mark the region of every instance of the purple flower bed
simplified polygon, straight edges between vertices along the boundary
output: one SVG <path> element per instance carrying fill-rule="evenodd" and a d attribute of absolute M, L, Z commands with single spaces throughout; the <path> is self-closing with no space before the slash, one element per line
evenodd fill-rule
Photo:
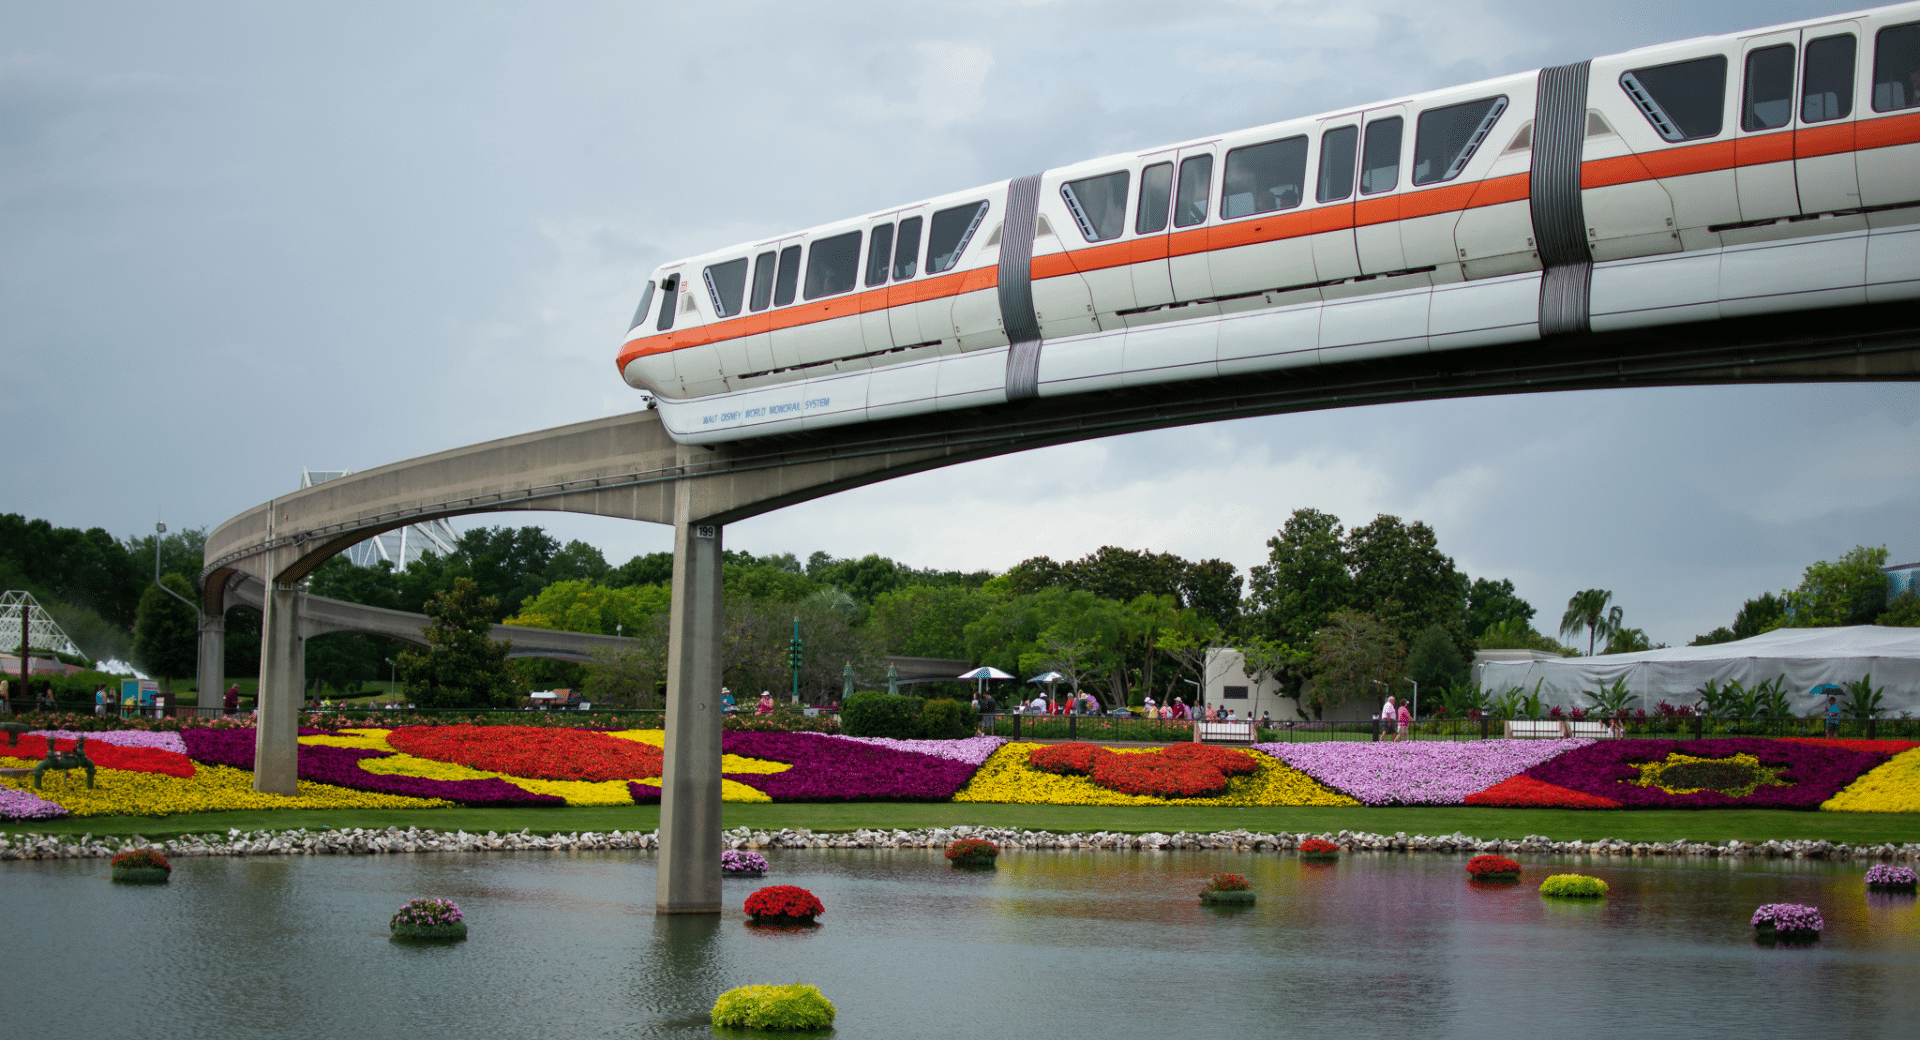
<path fill-rule="evenodd" d="M 907 751 L 818 734 L 733 732 L 723 734 L 723 750 L 730 754 L 790 763 L 794 768 L 776 774 L 738 774 L 727 777 L 764 791 L 774 802 L 904 801 L 947 801 L 974 775 L 976 765 L 914 751 Z"/>
<path fill-rule="evenodd" d="M 457 780 L 453 781 L 371 773 L 359 767 L 362 760 L 389 756 L 393 753 L 368 749 L 301 745 L 298 750 L 298 778 L 366 791 L 422 798 L 438 798 L 478 807 L 519 806 L 565 806 L 564 798 L 529 792 L 503 779 Z M 181 731 L 190 757 L 199 762 L 253 770 L 255 733 L 250 730 L 190 729 Z"/>
<path fill-rule="evenodd" d="M 978 767 L 1007 741 L 1006 737 L 984 736 L 953 740 L 929 740 L 859 737 L 834 735 L 834 739 L 854 741 L 888 749 L 921 753 Z"/>
<path fill-rule="evenodd" d="M 1752 916 L 1750 923 L 1755 926 L 1770 924 L 1780 931 L 1820 931 L 1824 929 L 1824 919 L 1816 907 L 1800 904 L 1767 904 L 1759 907 Z"/>
<path fill-rule="evenodd" d="M 62 806 L 45 800 L 31 793 L 7 787 L 0 787 L 0 819 L 26 820 L 31 819 L 50 819 L 68 815 L 68 811 Z"/>
<path fill-rule="evenodd" d="M 28 734 L 67 741 L 72 741 L 81 736 L 86 737 L 89 743 L 105 744 L 124 747 L 152 748 L 182 754 L 188 753 L 178 732 L 119 730 L 88 732 L 65 730 L 34 730 Z"/>
<path fill-rule="evenodd" d="M 1462 804 L 1465 798 L 1566 753 L 1594 743 L 1586 737 L 1560 740 L 1496 740 L 1465 742 L 1328 742 L 1255 744 L 1254 748 L 1369 806 Z"/>
<path fill-rule="evenodd" d="M 1699 809 L 1726 808 L 1775 808 L 1813 811 L 1863 774 L 1885 762 L 1889 756 L 1876 752 L 1761 738 L 1725 738 L 1700 741 L 1633 739 L 1590 744 L 1526 770 L 1527 777 L 1621 802 L 1624 808 Z M 1740 754 L 1753 755 L 1764 767 L 1784 770 L 1778 775 L 1786 786 L 1761 786 L 1745 797 L 1733 798 L 1712 790 L 1678 796 L 1656 787 L 1643 787 L 1631 782 L 1639 776 L 1637 765 L 1663 760 L 1674 752 L 1696 757 L 1722 758 Z"/>

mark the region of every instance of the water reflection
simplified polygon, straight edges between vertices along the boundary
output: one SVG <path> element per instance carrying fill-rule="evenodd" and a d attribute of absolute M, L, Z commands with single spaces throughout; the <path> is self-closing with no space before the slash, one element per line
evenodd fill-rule
<path fill-rule="evenodd" d="M 932 850 L 769 853 L 775 871 L 762 881 L 727 881 L 721 918 L 654 916 L 652 857 L 629 852 L 180 861 L 168 887 L 111 886 L 97 861 L 0 864 L 8 906 L 47 943 L 8 972 L 12 1021 L 59 1023 L 77 1035 L 162 1037 L 711 1036 L 706 1017 L 716 994 L 741 983 L 813 981 L 840 1007 L 839 1037 L 896 1037 L 959 1021 L 977 1037 L 1310 1034 L 1359 1028 L 1378 1036 L 1482 1037 L 1521 1030 L 1690 1037 L 1700 1032 L 1908 1035 L 1919 1016 L 1920 914 L 1912 897 L 1864 893 L 1861 867 L 1828 864 L 1535 858 L 1517 886 L 1470 885 L 1462 857 L 1358 855 L 1319 865 L 1288 856 L 1221 853 L 1006 853 L 994 871 L 954 871 Z M 471 940 L 443 947 L 386 943 L 386 918 L 408 897 L 447 895 L 468 912 Z M 758 886 L 784 883 L 807 886 L 827 904 L 818 930 L 749 930 L 737 907 Z M 1829 925 L 1817 949 L 1759 948 L 1746 919 L 1765 901 L 1819 905 Z M 1540 899 L 1536 886 L 1549 872 L 1593 873 L 1610 884 L 1610 897 L 1593 903 Z M 1196 892 L 1214 872 L 1245 874 L 1259 896 L 1251 907 L 1204 907 Z"/>

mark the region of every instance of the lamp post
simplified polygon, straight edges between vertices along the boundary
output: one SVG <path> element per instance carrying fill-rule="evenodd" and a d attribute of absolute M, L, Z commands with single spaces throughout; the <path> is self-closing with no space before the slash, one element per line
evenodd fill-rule
<path fill-rule="evenodd" d="M 160 560 L 162 536 L 168 531 L 164 522 L 156 522 L 154 541 L 154 580 L 156 587 L 166 594 L 187 605 L 194 611 L 197 634 L 204 621 L 204 616 L 200 604 L 181 596 L 165 586 L 160 582 Z M 198 638 L 196 640 L 196 678 L 200 674 Z M 196 680 L 196 710 L 198 710 L 200 692 Z"/>
<path fill-rule="evenodd" d="M 389 664 L 390 670 L 390 696 L 397 696 L 397 666 L 395 662 L 392 658 L 384 658 L 385 663 Z"/>
<path fill-rule="evenodd" d="M 1417 681 L 1409 677 L 1403 679 L 1412 685 L 1414 689 L 1411 713 L 1413 718 L 1417 720 L 1418 714 L 1418 685 Z"/>

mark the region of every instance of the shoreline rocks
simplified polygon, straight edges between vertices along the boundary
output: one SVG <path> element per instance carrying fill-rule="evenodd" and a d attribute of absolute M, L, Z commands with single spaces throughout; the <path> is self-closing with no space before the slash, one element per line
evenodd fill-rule
<path fill-rule="evenodd" d="M 1063 833 L 1008 828 L 961 826 L 919 829 L 859 829 L 843 832 L 736 828 L 722 833 L 724 849 L 943 849 L 955 839 L 980 838 L 996 843 L 1004 852 L 1054 850 L 1100 851 L 1211 850 L 1246 852 L 1292 852 L 1309 837 L 1330 840 L 1347 853 L 1542 854 L 1618 857 L 1668 856 L 1904 862 L 1920 862 L 1920 842 L 1851 845 L 1820 840 L 1706 843 L 1679 839 L 1667 842 L 1630 842 L 1619 839 L 1557 841 L 1537 834 L 1520 839 L 1481 839 L 1463 835 L 1419 835 L 1342 831 L 1332 833 L 1231 831 L 1134 834 L 1108 831 Z M 657 851 L 658 832 L 621 831 L 534 835 L 526 829 L 502 834 L 391 827 L 241 832 L 187 835 L 154 841 L 139 835 L 57 835 L 0 832 L 0 861 L 111 857 L 125 850 L 151 847 L 170 857 L 288 855 L 378 855 L 447 852 L 514 852 L 627 849 Z"/>

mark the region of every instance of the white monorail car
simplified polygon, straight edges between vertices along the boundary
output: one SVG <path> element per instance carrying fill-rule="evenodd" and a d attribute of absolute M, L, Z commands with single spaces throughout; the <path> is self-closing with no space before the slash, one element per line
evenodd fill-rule
<path fill-rule="evenodd" d="M 648 283 L 617 363 L 629 385 L 653 392 L 669 433 L 682 443 L 714 442 L 1050 395 L 1537 339 L 1542 336 L 1920 297 L 1920 2 L 1727 36 L 1690 40 L 1052 170 L 661 266 Z"/>

